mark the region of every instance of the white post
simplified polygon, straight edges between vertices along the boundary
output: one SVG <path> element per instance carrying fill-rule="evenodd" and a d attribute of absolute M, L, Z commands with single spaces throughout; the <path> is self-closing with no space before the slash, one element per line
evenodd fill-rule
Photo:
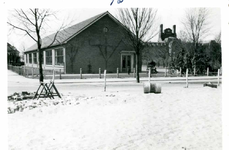
<path fill-rule="evenodd" d="M 104 92 L 106 92 L 106 70 L 104 70 Z"/>
<path fill-rule="evenodd" d="M 101 68 L 99 68 L 99 77 L 101 80 Z"/>
<path fill-rule="evenodd" d="M 133 76 L 135 79 L 135 68 L 133 68 Z"/>
<path fill-rule="evenodd" d="M 82 79 L 82 68 L 80 68 L 80 79 Z"/>
<path fill-rule="evenodd" d="M 220 83 L 220 69 L 218 69 L 218 87 Z"/>
<path fill-rule="evenodd" d="M 167 67 L 165 67 L 165 77 L 167 77 Z"/>
<path fill-rule="evenodd" d="M 55 69 L 53 69 L 53 76 L 52 80 L 54 81 L 55 77 Z"/>
<path fill-rule="evenodd" d="M 34 69 L 32 64 L 32 78 L 34 78 Z"/>
<path fill-rule="evenodd" d="M 24 75 L 26 78 L 26 64 L 24 67 Z"/>
<path fill-rule="evenodd" d="M 59 76 L 61 80 L 61 68 L 60 70 L 60 76 Z"/>
<path fill-rule="evenodd" d="M 151 67 L 149 67 L 149 71 L 148 75 L 149 81 L 150 83 L 151 77 Z"/>
<path fill-rule="evenodd" d="M 182 76 L 182 70 L 180 66 L 180 76 Z"/>
<path fill-rule="evenodd" d="M 196 67 L 194 67 L 194 76 L 196 76 Z"/>
<path fill-rule="evenodd" d="M 209 76 L 209 66 L 207 69 L 207 76 Z"/>
<path fill-rule="evenodd" d="M 186 88 L 188 88 L 188 69 L 186 69 Z"/>
<path fill-rule="evenodd" d="M 117 78 L 119 78 L 119 68 L 117 68 Z"/>

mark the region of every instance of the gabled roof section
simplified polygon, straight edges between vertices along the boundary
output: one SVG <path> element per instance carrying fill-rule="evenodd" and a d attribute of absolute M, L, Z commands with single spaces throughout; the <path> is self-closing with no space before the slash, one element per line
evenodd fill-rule
<path fill-rule="evenodd" d="M 71 39 L 86 29 L 97 21 L 99 20 L 106 15 L 108 15 L 117 22 L 118 20 L 115 18 L 107 11 L 108 12 L 105 12 L 90 18 L 86 20 L 76 24 L 72 26 L 62 30 L 57 33 L 59 34 L 54 33 L 42 39 L 42 49 L 50 47 L 57 46 L 63 44 L 64 44 Z M 34 44 L 34 45 L 27 49 L 26 52 L 36 50 L 37 48 L 37 44 Z M 54 42 L 54 40 L 56 34 L 56 38 Z"/>

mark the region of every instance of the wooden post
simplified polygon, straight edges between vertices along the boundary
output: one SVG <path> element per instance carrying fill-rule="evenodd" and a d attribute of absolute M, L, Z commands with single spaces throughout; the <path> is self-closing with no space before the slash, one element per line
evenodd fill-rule
<path fill-rule="evenodd" d="M 28 69 L 26 69 L 26 75 L 28 78 Z"/>
<path fill-rule="evenodd" d="M 133 78 L 135 78 L 135 68 L 133 68 Z"/>
<path fill-rule="evenodd" d="M 106 92 L 106 70 L 104 70 L 104 92 Z"/>
<path fill-rule="evenodd" d="M 32 78 L 34 78 L 34 69 L 32 65 Z"/>
<path fill-rule="evenodd" d="M 117 68 L 117 78 L 119 78 L 119 68 Z"/>
<path fill-rule="evenodd" d="M 182 75 L 182 70 L 180 66 L 180 78 Z"/>
<path fill-rule="evenodd" d="M 196 67 L 194 67 L 194 76 L 196 76 Z"/>
<path fill-rule="evenodd" d="M 218 85 L 217 83 L 218 87 L 220 83 L 220 69 L 218 69 Z"/>
<path fill-rule="evenodd" d="M 99 77 L 101 80 L 101 68 L 99 68 Z"/>
<path fill-rule="evenodd" d="M 188 88 L 188 69 L 186 69 L 186 88 Z"/>
<path fill-rule="evenodd" d="M 207 69 L 207 76 L 209 76 L 209 66 Z"/>
<path fill-rule="evenodd" d="M 151 67 L 149 67 L 149 71 L 148 75 L 149 81 L 150 83 L 151 77 Z"/>
<path fill-rule="evenodd" d="M 82 79 L 82 68 L 80 68 L 80 79 Z"/>
<path fill-rule="evenodd" d="M 165 77 L 167 77 L 167 67 L 165 67 Z"/>
<path fill-rule="evenodd" d="M 26 66 L 24 66 L 24 71 L 23 75 L 26 76 Z"/>
<path fill-rule="evenodd" d="M 45 68 L 45 66 L 43 70 L 43 74 L 44 80 L 46 75 Z"/>
<path fill-rule="evenodd" d="M 53 69 L 53 78 L 52 78 L 54 82 L 55 76 L 55 69 Z"/>
<path fill-rule="evenodd" d="M 60 77 L 61 80 L 61 70 L 60 68 L 59 76 L 60 74 L 59 78 Z"/>

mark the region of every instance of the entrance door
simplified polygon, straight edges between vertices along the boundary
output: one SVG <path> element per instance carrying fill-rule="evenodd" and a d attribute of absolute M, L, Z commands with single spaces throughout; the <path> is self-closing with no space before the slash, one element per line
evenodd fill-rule
<path fill-rule="evenodd" d="M 131 69 L 131 55 L 122 55 L 122 72 L 128 72 L 128 69 Z"/>

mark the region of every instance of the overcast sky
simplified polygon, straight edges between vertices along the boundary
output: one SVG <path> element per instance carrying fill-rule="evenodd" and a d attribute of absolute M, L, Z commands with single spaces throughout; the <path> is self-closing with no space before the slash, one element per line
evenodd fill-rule
<path fill-rule="evenodd" d="M 57 17 L 58 20 L 53 20 L 50 24 L 51 28 L 47 31 L 46 35 L 41 36 L 43 37 L 46 36 L 56 31 L 61 25 L 62 21 L 68 22 L 72 22 L 70 23 L 75 24 L 103 12 L 108 11 L 113 15 L 116 16 L 117 12 L 117 7 L 116 9 L 98 8 L 77 8 L 75 9 L 56 9 L 54 10 L 58 10 Z M 179 31 L 183 29 L 182 20 L 184 18 L 185 10 L 187 8 L 157 8 L 158 10 L 157 15 L 158 21 L 158 31 L 159 29 L 159 24 L 163 24 L 164 29 L 167 28 L 172 28 L 173 25 L 176 25 L 177 34 L 179 34 Z M 30 38 L 26 36 L 23 32 L 19 32 L 17 31 L 13 32 L 11 31 L 8 35 L 7 39 L 9 43 L 13 45 L 20 51 L 29 47 L 34 44 L 34 41 Z M 220 32 L 221 28 L 221 21 L 220 8 L 209 8 L 211 13 L 210 14 L 209 21 L 211 24 L 212 30 L 209 35 L 209 36 L 203 40 L 208 41 L 214 39 L 216 35 Z M 153 41 L 157 41 L 158 37 L 158 34 L 153 40 Z"/>

